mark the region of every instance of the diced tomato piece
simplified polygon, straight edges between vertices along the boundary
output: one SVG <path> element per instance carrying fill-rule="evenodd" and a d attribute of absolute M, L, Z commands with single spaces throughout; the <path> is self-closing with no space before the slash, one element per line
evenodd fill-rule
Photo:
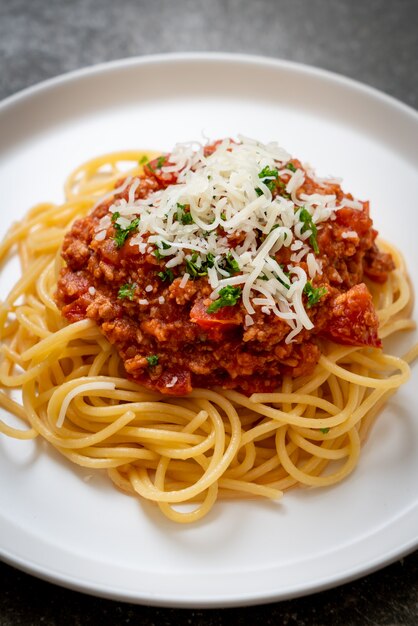
<path fill-rule="evenodd" d="M 219 146 L 224 140 L 225 139 L 218 139 L 211 144 L 204 147 L 204 156 L 207 157 L 211 155 Z M 236 144 L 236 143 L 233 139 L 229 138 L 229 139 L 231 143 Z"/>
<path fill-rule="evenodd" d="M 219 328 L 229 328 L 240 325 L 242 320 L 242 317 L 238 308 L 226 306 L 213 313 L 208 313 L 207 311 L 208 305 L 202 300 L 198 300 L 191 309 L 190 316 L 191 321 L 197 324 L 202 328 L 206 329 Z"/>
<path fill-rule="evenodd" d="M 161 186 L 166 187 L 177 183 L 178 172 L 163 172 L 161 167 L 169 166 L 174 164 L 169 161 L 169 155 L 162 155 L 154 159 L 145 165 L 144 166 L 144 174 L 149 177 L 154 177 L 158 182 Z"/>
<path fill-rule="evenodd" d="M 85 319 L 86 315 L 86 310 L 92 299 L 85 295 L 75 300 L 73 302 L 62 307 L 62 315 L 72 323 Z"/>
<path fill-rule="evenodd" d="M 341 225 L 357 232 L 361 236 L 367 234 L 372 227 L 372 221 L 369 217 L 369 202 L 363 202 L 363 210 L 361 210 L 345 207 L 336 212 L 336 222 Z"/>
<path fill-rule="evenodd" d="M 332 304 L 332 308 L 330 312 L 330 318 L 324 332 L 333 340 L 338 343 L 349 345 L 377 347 L 381 347 L 381 341 L 378 335 L 378 318 L 373 304 L 371 295 L 364 283 L 362 283 L 353 287 L 348 291 L 336 297 Z"/>
<path fill-rule="evenodd" d="M 204 147 L 204 156 L 207 157 L 214 153 L 218 146 L 221 142 L 221 140 L 218 140 L 211 144 Z"/>

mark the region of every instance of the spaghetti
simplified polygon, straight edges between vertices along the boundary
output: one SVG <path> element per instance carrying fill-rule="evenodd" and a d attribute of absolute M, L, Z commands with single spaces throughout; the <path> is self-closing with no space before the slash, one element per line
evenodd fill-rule
<path fill-rule="evenodd" d="M 280 498 L 284 490 L 297 486 L 327 486 L 339 482 L 355 468 L 362 444 L 381 406 L 409 378 L 409 363 L 418 355 L 417 345 L 401 359 L 375 348 L 336 344 L 322 337 L 321 356 L 312 373 L 294 378 L 287 374 L 274 392 L 259 392 L 248 396 L 235 389 L 195 388 L 186 396 L 169 396 L 127 379 L 120 355 L 91 318 L 67 323 L 56 304 L 56 291 L 62 262 L 60 254 L 64 236 L 75 219 L 86 215 L 105 198 L 112 198 L 121 178 L 142 176 L 144 155 L 140 150 L 110 154 L 89 161 L 74 171 L 65 184 L 66 201 L 62 205 L 40 204 L 31 209 L 23 221 L 12 226 L 0 248 L 0 258 L 5 265 L 12 255 L 18 255 L 22 274 L 0 307 L 1 362 L 0 367 L 0 406 L 30 425 L 25 431 L 0 422 L 0 432 L 19 439 L 44 438 L 68 460 L 83 467 L 106 470 L 114 484 L 125 492 L 157 503 L 164 515 L 177 522 L 188 523 L 204 517 L 219 498 L 242 498 L 249 497 Z M 415 328 L 410 316 L 412 297 L 403 260 L 394 247 L 382 242 L 378 245 L 393 256 L 396 268 L 384 284 L 368 283 L 379 320 L 380 338 Z M 21 390 L 21 398 L 9 391 Z M 156 155 L 146 153 L 146 161 Z"/>

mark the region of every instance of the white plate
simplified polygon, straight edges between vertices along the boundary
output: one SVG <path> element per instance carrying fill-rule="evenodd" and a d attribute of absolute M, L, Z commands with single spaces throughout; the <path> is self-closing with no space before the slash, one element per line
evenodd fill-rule
<path fill-rule="evenodd" d="M 144 603 L 190 607 L 239 605 L 282 599 L 329 587 L 380 567 L 416 548 L 418 527 L 418 422 L 413 408 L 418 378 L 416 368 L 414 378 L 393 398 L 382 413 L 363 452 L 358 468 L 344 483 L 330 489 L 293 491 L 279 503 L 251 501 L 218 504 L 205 520 L 192 527 L 179 527 L 162 518 L 155 508 L 116 492 L 103 474 L 84 480 L 92 472 L 76 468 L 42 443 L 18 442 L 2 438 L 0 442 L 0 548 L 6 561 L 48 580 L 98 595 Z M 0 211 L 2 232 L 33 203 L 43 200 L 61 200 L 63 179 L 74 166 L 92 156 L 117 149 L 141 147 L 169 150 L 176 142 L 207 136 L 214 138 L 241 133 L 267 141 L 275 138 L 293 154 L 315 165 L 319 174 L 343 175 L 345 188 L 361 198 L 371 200 L 372 213 L 381 234 L 402 248 L 412 271 L 417 260 L 418 206 L 418 115 L 411 109 L 371 89 L 335 75 L 291 63 L 242 56 L 199 54 L 151 57 L 113 63 L 69 74 L 16 95 L 0 105 Z"/>

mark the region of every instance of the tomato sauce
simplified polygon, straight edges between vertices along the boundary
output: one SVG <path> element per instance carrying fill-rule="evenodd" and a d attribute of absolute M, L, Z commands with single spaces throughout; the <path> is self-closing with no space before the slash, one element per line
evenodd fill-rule
<path fill-rule="evenodd" d="M 284 375 L 299 376 L 311 373 L 321 355 L 321 337 L 349 345 L 380 347 L 377 316 L 363 277 L 383 283 L 394 266 L 391 257 L 379 251 L 375 243 L 377 233 L 373 228 L 367 201 L 362 204 L 362 209 L 343 208 L 336 212 L 336 217 L 322 224 L 317 234 L 318 258 L 322 265 L 322 274 L 315 278 L 315 286 L 324 288 L 324 296 L 313 306 L 306 310 L 314 325 L 313 330 L 302 330 L 291 343 L 284 342 L 290 329 L 285 321 L 256 309 L 251 327 L 245 324 L 246 311 L 241 301 L 234 306 L 226 306 L 213 313 L 207 311 L 212 290 L 205 276 L 181 285 L 184 267 L 174 267 L 169 276 L 163 261 L 147 250 L 141 254 L 137 245 L 129 246 L 129 237 L 119 249 L 115 242 L 115 227 L 110 225 L 105 240 L 98 241 L 95 236 L 100 218 L 107 214 L 111 201 L 106 201 L 86 217 L 75 222 L 64 241 L 62 255 L 66 263 L 59 278 L 56 299 L 63 315 L 70 323 L 86 318 L 94 320 L 120 355 L 127 377 L 163 394 L 182 395 L 189 393 L 194 386 L 236 388 L 248 394 L 276 389 Z M 163 175 L 156 160 L 146 166 L 135 196 L 145 198 L 150 193 L 176 182 L 174 174 Z M 322 185 L 307 176 L 300 193 L 335 193 L 338 201 L 352 197 L 335 184 Z M 280 264 L 289 262 L 289 248 L 282 248 L 275 257 Z M 240 237 L 240 233 L 230 238 L 231 249 L 239 243 Z M 135 286 L 122 297 L 123 285 Z M 300 266 L 307 271 L 306 263 L 301 261 Z M 301 166 L 297 160 L 293 160 L 295 167 Z M 126 191 L 118 196 L 128 198 Z"/>

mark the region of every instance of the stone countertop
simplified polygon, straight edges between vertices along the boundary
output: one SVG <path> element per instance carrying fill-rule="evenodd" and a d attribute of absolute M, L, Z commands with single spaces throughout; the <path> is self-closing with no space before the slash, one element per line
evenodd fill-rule
<path fill-rule="evenodd" d="M 414 0 L 352 2 L 348 0 L 220 0 L 122 0 L 118 3 L 105 0 L 0 0 L 0 99 L 40 81 L 77 68 L 119 58 L 165 52 L 204 51 L 243 52 L 293 60 L 331 70 L 373 86 L 418 109 L 418 2 Z M 286 624 L 291 625 L 418 624 L 418 556 L 417 552 L 380 571 L 334 589 L 302 598 L 257 607 L 209 610 L 159 609 L 104 600 L 61 588 L 23 573 L 5 564 L 0 564 L 0 626 L 38 625 L 140 624 L 144 626 L 159 625 L 217 625 L 228 624 L 253 625 Z"/>

